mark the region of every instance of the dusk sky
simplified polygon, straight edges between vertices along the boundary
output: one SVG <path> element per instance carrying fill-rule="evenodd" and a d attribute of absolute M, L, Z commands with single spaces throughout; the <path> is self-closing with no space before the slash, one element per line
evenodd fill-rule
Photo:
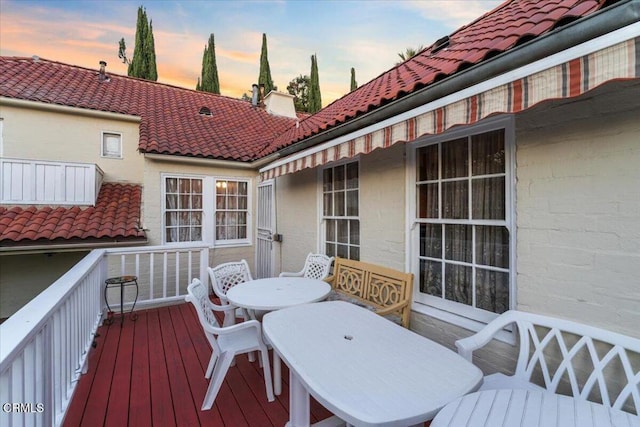
<path fill-rule="evenodd" d="M 126 38 L 128 57 L 133 56 L 137 8 L 143 6 L 153 23 L 159 82 L 194 89 L 200 73 L 203 51 L 210 33 L 214 33 L 217 64 L 222 95 L 238 97 L 249 91 L 258 78 L 262 32 L 267 34 L 269 63 L 275 85 L 284 92 L 288 82 L 300 74 L 310 74 L 311 54 L 317 54 L 322 100 L 324 106 L 349 92 L 351 66 L 355 68 L 358 84 L 364 84 L 390 68 L 399 60 L 398 53 L 409 47 L 427 46 L 499 5 L 501 0 L 441 0 L 393 1 L 371 0 L 349 1 L 144 1 L 113 0 L 107 1 L 44 1 L 0 0 L 0 55 L 37 57 L 97 69 L 101 60 L 108 62 L 107 72 L 126 75 L 126 66 L 118 58 L 118 40 Z"/>

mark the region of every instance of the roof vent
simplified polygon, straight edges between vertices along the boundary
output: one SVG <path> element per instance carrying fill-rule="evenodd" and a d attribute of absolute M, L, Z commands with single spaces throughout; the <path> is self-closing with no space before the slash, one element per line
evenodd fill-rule
<path fill-rule="evenodd" d="M 445 36 L 435 42 L 431 50 L 431 54 L 437 53 L 438 52 L 450 46 L 450 40 L 449 36 Z"/>
<path fill-rule="evenodd" d="M 110 79 L 106 73 L 106 69 L 107 63 L 104 61 L 100 61 L 100 65 L 99 76 L 99 81 L 104 82 L 108 82 Z"/>
<path fill-rule="evenodd" d="M 39 56 L 35 55 L 34 56 L 33 54 L 32 59 L 34 62 L 38 62 L 40 60 Z"/>
<path fill-rule="evenodd" d="M 204 106 L 199 110 L 199 114 L 205 116 L 212 116 L 212 112 L 211 111 L 208 107 Z"/>

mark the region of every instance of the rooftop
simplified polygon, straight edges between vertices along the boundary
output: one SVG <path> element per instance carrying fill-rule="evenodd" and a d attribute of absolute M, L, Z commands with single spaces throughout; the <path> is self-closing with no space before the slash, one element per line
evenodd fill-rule
<path fill-rule="evenodd" d="M 45 242 L 49 244 L 61 241 L 72 243 L 80 241 L 89 242 L 124 240 L 134 240 L 138 242 L 145 239 L 145 234 L 139 227 L 140 222 L 142 189 L 140 185 L 111 183 L 103 183 L 95 206 L 83 208 L 78 206 L 68 207 L 0 207 L 0 242 L 4 246 L 20 244 Z"/>

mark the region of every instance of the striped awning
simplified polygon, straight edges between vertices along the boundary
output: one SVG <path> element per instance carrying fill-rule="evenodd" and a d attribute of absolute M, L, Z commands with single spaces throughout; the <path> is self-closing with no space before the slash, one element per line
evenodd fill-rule
<path fill-rule="evenodd" d="M 338 143 L 328 143 L 302 151 L 276 161 L 261 170 L 261 180 L 272 179 L 282 175 L 296 172 L 306 168 L 313 168 L 327 163 L 368 153 L 379 148 L 386 148 L 399 142 L 411 142 L 423 136 L 439 134 L 456 125 L 471 125 L 491 115 L 503 113 L 518 113 L 546 100 L 576 97 L 589 91 L 606 82 L 619 79 L 631 79 L 640 77 L 640 35 L 630 39 L 514 80 L 471 95 L 444 105 L 438 105 L 435 101 L 432 109 L 418 113 L 414 116 Z"/>

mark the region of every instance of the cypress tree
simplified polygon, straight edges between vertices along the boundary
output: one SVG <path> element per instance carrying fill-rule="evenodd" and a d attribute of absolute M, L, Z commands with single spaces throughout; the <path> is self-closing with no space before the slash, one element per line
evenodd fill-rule
<path fill-rule="evenodd" d="M 208 43 L 204 50 L 203 56 L 201 76 L 197 90 L 220 94 L 220 88 L 215 53 L 215 49 L 214 34 L 211 34 L 209 38 Z"/>
<path fill-rule="evenodd" d="M 261 54 L 260 59 L 260 69 L 258 81 L 259 85 L 264 85 L 264 91 L 265 95 L 274 89 L 274 84 L 271 75 L 270 68 L 268 60 L 267 43 L 266 34 L 263 33 Z"/>
<path fill-rule="evenodd" d="M 358 85 L 355 78 L 355 70 L 352 66 L 351 71 L 351 76 L 350 91 L 354 91 L 358 86 Z"/>
<path fill-rule="evenodd" d="M 143 78 L 145 78 L 156 82 L 158 78 L 156 60 L 155 45 L 153 33 L 152 21 L 149 21 L 149 25 L 148 30 L 146 35 L 145 50 L 146 61 L 147 69 L 147 76 Z"/>
<path fill-rule="evenodd" d="M 316 55 L 311 55 L 311 62 L 310 85 L 309 91 L 308 110 L 310 113 L 314 113 L 318 111 L 322 108 L 321 101 L 321 96 L 319 82 L 319 76 L 318 72 L 317 59 Z"/>
<path fill-rule="evenodd" d="M 132 59 L 128 68 L 128 75 L 130 76 L 157 81 L 157 74 L 155 48 L 152 27 L 147 18 L 146 12 L 141 5 L 138 10 L 136 28 L 135 45 Z"/>

